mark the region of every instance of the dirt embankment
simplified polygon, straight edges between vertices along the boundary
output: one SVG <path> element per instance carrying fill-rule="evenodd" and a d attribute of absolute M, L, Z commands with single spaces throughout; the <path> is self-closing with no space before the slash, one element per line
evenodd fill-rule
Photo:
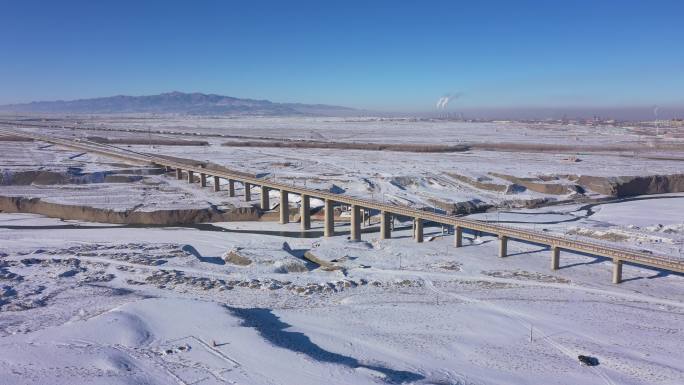
<path fill-rule="evenodd" d="M 446 173 L 451 177 L 461 182 L 482 190 L 511 194 L 527 190 L 550 195 L 584 194 L 588 191 L 613 197 L 621 197 L 656 194 L 684 192 L 684 174 L 609 177 L 582 175 L 544 175 L 533 178 L 526 178 L 503 174 L 489 172 L 493 176 L 510 182 L 513 184 L 499 184 L 486 177 L 476 179 L 453 173 Z M 466 207 L 471 205 L 466 203 Z"/>
<path fill-rule="evenodd" d="M 583 152 L 583 153 L 592 152 L 645 152 L 662 150 L 675 151 L 684 151 L 684 145 L 675 143 L 658 143 L 647 147 L 642 144 L 597 145 L 567 144 L 535 143 L 480 142 L 468 143 L 468 146 L 474 149 L 492 151 L 532 152 L 572 153 Z"/>
<path fill-rule="evenodd" d="M 5 142 L 31 142 L 34 140 L 33 139 L 20 136 L 10 135 L 0 135 L 0 141 Z"/>
<path fill-rule="evenodd" d="M 82 173 L 78 170 L 68 170 L 63 172 L 31 170 L 25 171 L 20 171 L 4 170 L 0 171 L 0 185 L 49 185 L 72 184 L 105 183 L 125 183 L 134 182 L 143 179 L 143 175 L 158 175 L 164 172 L 162 169 L 152 168 L 150 169 L 127 169 L 86 173 Z"/>
<path fill-rule="evenodd" d="M 111 138 L 95 136 L 90 136 L 85 139 L 102 144 L 112 144 L 135 145 L 155 145 L 178 146 L 207 146 L 210 144 L 206 141 L 192 140 L 167 139 L 163 138 Z"/>
<path fill-rule="evenodd" d="M 672 174 L 670 175 L 628 176 L 608 177 L 587 176 L 585 175 L 576 177 L 578 184 L 586 188 L 601 194 L 618 197 L 669 193 L 684 192 L 684 174 Z"/>
<path fill-rule="evenodd" d="M 501 184 L 493 183 L 490 178 L 471 178 L 466 176 L 453 173 L 446 173 L 451 177 L 461 182 L 483 190 L 498 192 L 509 194 L 511 191 L 512 186 L 510 185 Z"/>
<path fill-rule="evenodd" d="M 161 225 L 178 225 L 213 222 L 234 221 L 251 221 L 258 220 L 260 214 L 258 209 L 254 207 L 245 207 L 235 208 L 230 211 L 221 211 L 214 208 L 192 209 L 182 209 L 160 210 L 148 212 L 130 210 L 122 211 L 84 206 L 67 205 L 42 201 L 40 198 L 10 197 L 0 196 L 0 212 L 15 213 L 30 213 L 68 220 L 77 220 L 103 223 L 126 224 Z"/>
<path fill-rule="evenodd" d="M 368 150 L 369 151 L 387 151 L 408 152 L 431 153 L 460 152 L 469 150 L 469 147 L 465 145 L 442 145 L 420 144 L 399 144 L 336 142 L 308 141 L 233 141 L 223 143 L 222 146 L 237 147 L 264 147 L 287 148 L 322 149 Z"/>
<path fill-rule="evenodd" d="M 522 178 L 509 175 L 490 172 L 490 175 L 509 181 L 517 185 L 522 186 L 526 189 L 536 192 L 552 195 L 566 195 L 583 191 L 583 189 L 577 185 L 558 183 L 561 179 L 557 178 Z"/>

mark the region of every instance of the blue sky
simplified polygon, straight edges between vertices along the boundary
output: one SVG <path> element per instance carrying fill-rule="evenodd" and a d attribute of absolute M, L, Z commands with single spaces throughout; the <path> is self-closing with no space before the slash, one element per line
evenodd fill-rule
<path fill-rule="evenodd" d="M 433 109 L 438 98 L 445 93 L 463 93 L 451 108 L 500 108 L 674 105 L 684 105 L 684 1 L 582 1 L 192 1 L 63 1 L 0 0 L 0 104 L 38 100 L 69 99 L 119 94 L 142 95 L 178 90 L 204 92 L 288 102 L 324 103 L 393 111 L 420 111 Z"/>

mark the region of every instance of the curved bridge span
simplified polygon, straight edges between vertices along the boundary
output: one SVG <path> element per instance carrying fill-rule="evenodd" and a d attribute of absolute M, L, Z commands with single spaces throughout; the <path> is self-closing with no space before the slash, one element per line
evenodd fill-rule
<path fill-rule="evenodd" d="M 464 229 L 496 235 L 499 239 L 499 257 L 507 256 L 507 241 L 516 240 L 548 246 L 551 251 L 551 270 L 557 270 L 560 265 L 560 250 L 573 251 L 611 259 L 613 263 L 612 281 L 619 284 L 622 280 L 622 267 L 624 262 L 680 273 L 684 273 L 684 261 L 670 256 L 658 255 L 606 245 L 596 242 L 572 239 L 566 237 L 460 217 L 425 211 L 409 207 L 314 189 L 258 178 L 248 174 L 194 165 L 167 157 L 157 156 L 85 140 L 70 140 L 9 129 L 0 129 L 0 135 L 19 136 L 131 162 L 152 163 L 176 171 L 177 179 L 182 179 L 184 172 L 190 184 L 195 182 L 194 174 L 198 174 L 201 186 L 206 187 L 207 177 L 213 177 L 214 191 L 220 191 L 220 179 L 227 179 L 231 197 L 235 195 L 234 182 L 245 185 L 245 200 L 251 200 L 250 186 L 259 186 L 261 190 L 261 207 L 266 210 L 270 207 L 268 190 L 280 190 L 280 223 L 287 223 L 289 219 L 288 195 L 293 194 L 301 195 L 300 213 L 302 230 L 310 229 L 310 198 L 317 198 L 325 201 L 324 218 L 324 233 L 326 237 L 334 235 L 333 207 L 336 202 L 351 206 L 351 240 L 361 240 L 361 209 L 376 210 L 380 212 L 381 223 L 380 234 L 383 239 L 391 238 L 391 216 L 400 216 L 414 219 L 414 239 L 418 242 L 423 242 L 423 223 L 427 221 L 454 227 L 454 245 L 461 248 Z"/>

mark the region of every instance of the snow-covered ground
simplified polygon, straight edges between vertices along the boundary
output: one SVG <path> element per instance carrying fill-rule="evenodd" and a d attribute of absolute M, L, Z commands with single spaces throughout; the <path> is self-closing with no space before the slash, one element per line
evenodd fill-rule
<path fill-rule="evenodd" d="M 426 227 L 425 243 L 413 242 L 409 223 L 397 223 L 391 240 L 379 240 L 377 216 L 358 242 L 348 241 L 348 225 L 338 222 L 336 237 L 322 238 L 322 224 L 314 221 L 312 230 L 301 234 L 298 223 L 231 222 L 171 227 L 148 227 L 60 220 L 32 214 L 0 213 L 0 384 L 397 384 L 681 384 L 684 377 L 684 276 L 625 264 L 623 284 L 610 284 L 612 261 L 562 251 L 560 271 L 550 271 L 550 251 L 540 246 L 510 241 L 508 258 L 497 258 L 497 240 L 468 233 L 463 248 L 454 249 L 453 238 L 438 227 Z M 521 176 L 544 174 L 636 175 L 658 173 L 681 173 L 682 161 L 608 153 L 581 153 L 582 162 L 566 163 L 564 154 L 471 151 L 466 153 L 405 153 L 381 151 L 222 147 L 227 138 L 197 135 L 211 142 L 209 147 L 131 145 L 133 149 L 207 161 L 270 178 L 418 206 L 430 206 L 433 200 L 498 202 L 513 199 L 546 198 L 550 195 L 526 191 L 512 196 L 465 186 L 447 175 L 451 173 L 476 177 L 495 172 Z M 148 127 L 186 132 L 344 141 L 454 144 L 477 141 L 646 145 L 648 141 L 626 128 L 486 123 L 353 121 L 317 118 L 126 118 L 90 120 L 89 125 L 144 130 Z M 579 237 L 684 259 L 684 193 L 636 197 L 618 201 L 588 202 L 474 214 L 473 218 Z M 142 179 L 116 183 L 0 185 L 0 195 L 39 197 L 51 202 L 117 209 L 136 207 L 140 210 L 244 206 L 243 199 L 175 180 L 174 175 L 147 175 Z M 99 173 L 132 168 L 109 159 L 31 142 L 1 142 L 0 169 L 9 172 L 36 171 Z M 125 137 L 127 132 L 55 129 L 44 132 L 68 137 L 94 135 Z M 577 357 L 581 354 L 598 358 L 598 366 L 580 366 Z"/>
<path fill-rule="evenodd" d="M 468 239 L 464 248 L 454 250 L 450 236 L 417 245 L 410 237 L 410 229 L 395 231 L 393 240 L 379 241 L 377 232 L 364 234 L 362 243 L 347 242 L 343 225 L 334 239 L 294 238 L 259 234 L 265 230 L 283 229 L 277 224 L 222 223 L 225 228 L 244 232 L 220 232 L 181 228 L 155 229 L 106 228 L 83 222 L 80 228 L 2 229 L 3 302 L 0 314 L 0 376 L 7 384 L 50 383 L 54 384 L 221 383 L 259 384 L 382 383 L 459 384 L 536 383 L 679 384 L 684 373 L 681 359 L 684 278 L 629 266 L 625 268 L 625 283 L 617 286 L 610 284 L 610 262 L 564 252 L 561 271 L 549 272 L 549 251 L 525 244 L 510 244 L 510 257 L 498 259 L 493 238 Z M 303 249 L 339 267 L 327 271 L 309 263 L 303 271 L 287 272 L 276 267 L 301 261 Z M 0 214 L 3 223 L 64 226 L 60 221 L 21 214 Z M 223 262 L 220 256 L 231 249 L 254 261 L 246 267 Z M 580 353 L 599 358 L 600 366 L 581 367 L 576 360 Z M 440 228 L 428 228 L 428 237 L 439 234 Z M 297 223 L 284 226 L 296 232 Z"/>

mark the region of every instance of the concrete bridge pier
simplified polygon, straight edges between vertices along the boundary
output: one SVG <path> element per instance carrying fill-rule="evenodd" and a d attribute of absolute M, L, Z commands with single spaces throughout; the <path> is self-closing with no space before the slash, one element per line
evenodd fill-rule
<path fill-rule="evenodd" d="M 231 197 L 235 197 L 235 181 L 233 180 L 229 180 L 229 196 Z"/>
<path fill-rule="evenodd" d="M 182 169 L 178 168 L 176 168 L 176 178 L 179 180 L 183 179 L 182 178 Z"/>
<path fill-rule="evenodd" d="M 194 183 L 194 175 L 193 171 L 189 170 L 188 171 L 187 173 L 188 177 L 188 183 Z"/>
<path fill-rule="evenodd" d="M 220 179 L 218 176 L 214 176 L 213 179 L 214 180 L 213 187 L 215 192 L 221 191 L 220 190 Z"/>
<path fill-rule="evenodd" d="M 329 200 L 330 199 L 325 199 L 324 208 L 324 237 L 330 237 L 334 236 L 334 216 L 333 201 Z"/>
<path fill-rule="evenodd" d="M 200 183 L 201 187 L 206 187 L 206 174 L 204 173 L 200 173 Z"/>
<path fill-rule="evenodd" d="M 382 211 L 381 214 L 380 231 L 380 235 L 381 239 L 390 239 L 391 237 L 391 214 L 388 212 Z"/>
<path fill-rule="evenodd" d="M 350 225 L 351 229 L 351 234 L 350 239 L 353 241 L 361 241 L 361 220 L 362 222 L 361 213 L 361 208 L 357 205 L 351 205 L 351 221 Z"/>
<path fill-rule="evenodd" d="M 551 263 L 551 270 L 557 270 L 559 269 L 560 255 L 560 248 L 556 246 L 552 246 L 551 249 L 552 256 Z"/>
<path fill-rule="evenodd" d="M 422 243 L 424 239 L 423 219 L 419 218 L 415 218 L 414 221 L 414 238 L 418 243 Z"/>
<path fill-rule="evenodd" d="M 503 258 L 507 256 L 507 247 L 508 237 L 500 234 L 499 239 L 499 257 Z"/>
<path fill-rule="evenodd" d="M 614 284 L 618 284 L 622 282 L 622 273 L 623 261 L 618 259 L 613 259 L 613 263 L 612 282 Z"/>
<path fill-rule="evenodd" d="M 300 221 L 302 230 L 309 230 L 311 227 L 310 203 L 310 197 L 307 195 L 301 194 L 300 211 Z"/>
<path fill-rule="evenodd" d="M 281 224 L 285 224 L 289 223 L 289 196 L 288 192 L 284 190 L 280 190 L 280 222 Z"/>
<path fill-rule="evenodd" d="M 260 206 L 262 211 L 266 211 L 270 210 L 270 203 L 269 188 L 265 186 L 261 186 Z"/>
<path fill-rule="evenodd" d="M 457 248 L 462 247 L 463 229 L 461 226 L 455 226 L 454 229 L 454 246 Z"/>
<path fill-rule="evenodd" d="M 244 198 L 246 202 L 252 201 L 251 200 L 251 186 L 249 183 L 245 182 L 243 183 L 244 189 Z"/>

